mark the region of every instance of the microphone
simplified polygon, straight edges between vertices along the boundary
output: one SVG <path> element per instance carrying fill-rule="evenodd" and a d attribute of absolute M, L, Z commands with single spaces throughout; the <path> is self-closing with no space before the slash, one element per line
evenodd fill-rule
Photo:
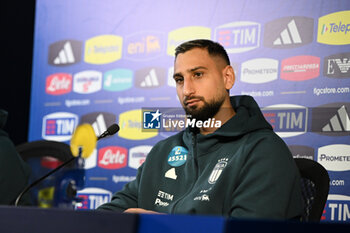
<path fill-rule="evenodd" d="M 98 136 L 97 140 L 98 140 L 107 136 L 113 135 L 119 131 L 120 129 L 118 125 L 119 124 L 112 124 L 112 125 L 108 127 L 106 131 L 99 136 Z"/>
<path fill-rule="evenodd" d="M 96 137 L 94 130 L 90 124 L 83 124 L 78 126 L 74 132 L 72 138 L 70 142 L 70 147 L 73 157 L 54 169 L 49 172 L 26 187 L 18 196 L 15 202 L 15 206 L 17 206 L 23 195 L 28 191 L 34 186 L 49 176 L 68 164 L 74 160 L 78 157 L 88 158 L 91 154 L 95 148 L 98 140 L 107 136 L 112 135 L 118 132 L 120 128 L 117 124 L 113 124 L 103 133 L 100 136 Z"/>

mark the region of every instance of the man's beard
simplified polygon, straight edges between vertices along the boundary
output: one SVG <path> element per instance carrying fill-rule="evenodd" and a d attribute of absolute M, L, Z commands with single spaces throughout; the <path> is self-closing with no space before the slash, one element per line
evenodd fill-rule
<path fill-rule="evenodd" d="M 185 106 L 184 109 L 189 119 L 195 119 L 196 121 L 200 120 L 201 121 L 205 121 L 210 118 L 212 118 L 217 114 L 221 107 L 225 99 L 224 95 L 219 97 L 220 98 L 215 98 L 209 102 L 205 101 L 206 100 L 202 97 L 197 96 L 199 97 L 193 97 L 190 99 L 199 99 L 205 103 L 202 107 L 195 106 L 193 107 L 189 107 Z"/>

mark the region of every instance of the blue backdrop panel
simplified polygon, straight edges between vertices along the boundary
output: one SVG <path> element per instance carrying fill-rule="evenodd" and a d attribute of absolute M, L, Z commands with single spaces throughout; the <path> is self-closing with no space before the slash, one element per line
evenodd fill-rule
<path fill-rule="evenodd" d="M 124 184 L 134 179 L 139 165 L 143 162 L 152 146 L 157 142 L 169 136 L 166 132 L 141 133 L 141 108 L 146 107 L 180 107 L 172 78 L 175 47 L 183 41 L 198 38 L 206 38 L 220 42 L 227 50 L 236 73 L 236 82 L 230 95 L 251 94 L 262 108 L 266 118 L 289 146 L 295 157 L 304 157 L 318 161 L 328 170 L 331 180 L 330 195 L 326 204 L 323 219 L 327 221 L 350 221 L 350 77 L 350 2 L 346 0 L 332 1 L 311 0 L 307 1 L 261 1 L 257 0 L 215 1 L 114 1 L 110 0 L 96 1 L 81 0 L 67 1 L 37 0 L 36 12 L 29 140 L 47 139 L 68 143 L 76 126 L 82 123 L 90 123 L 98 135 L 115 121 L 122 127 L 117 136 L 99 141 L 95 151 L 86 162 L 86 187 L 77 194 L 85 200 L 78 209 L 94 209 L 99 205 L 110 200 L 112 193 L 121 189 Z"/>

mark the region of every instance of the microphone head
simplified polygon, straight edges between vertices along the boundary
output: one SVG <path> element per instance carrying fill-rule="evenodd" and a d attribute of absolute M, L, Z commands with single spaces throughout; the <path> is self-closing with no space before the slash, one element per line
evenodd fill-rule
<path fill-rule="evenodd" d="M 107 131 L 109 135 L 113 135 L 119 131 L 120 129 L 119 125 L 115 123 L 116 124 L 112 124 L 112 125 L 108 127 Z"/>
<path fill-rule="evenodd" d="M 90 124 L 82 124 L 77 127 L 74 132 L 70 142 L 70 146 L 72 154 L 76 157 L 79 156 L 79 148 L 81 148 L 82 152 L 81 156 L 84 158 L 88 158 L 92 153 L 96 146 L 97 142 L 97 140 L 96 135 L 93 128 Z"/>

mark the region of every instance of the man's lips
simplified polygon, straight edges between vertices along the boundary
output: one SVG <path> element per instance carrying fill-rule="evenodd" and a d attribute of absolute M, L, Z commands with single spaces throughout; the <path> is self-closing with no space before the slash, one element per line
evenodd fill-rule
<path fill-rule="evenodd" d="M 188 100 L 185 100 L 184 102 L 185 106 L 190 106 L 190 107 L 197 104 L 197 103 L 201 101 L 200 99 L 192 99 Z"/>

